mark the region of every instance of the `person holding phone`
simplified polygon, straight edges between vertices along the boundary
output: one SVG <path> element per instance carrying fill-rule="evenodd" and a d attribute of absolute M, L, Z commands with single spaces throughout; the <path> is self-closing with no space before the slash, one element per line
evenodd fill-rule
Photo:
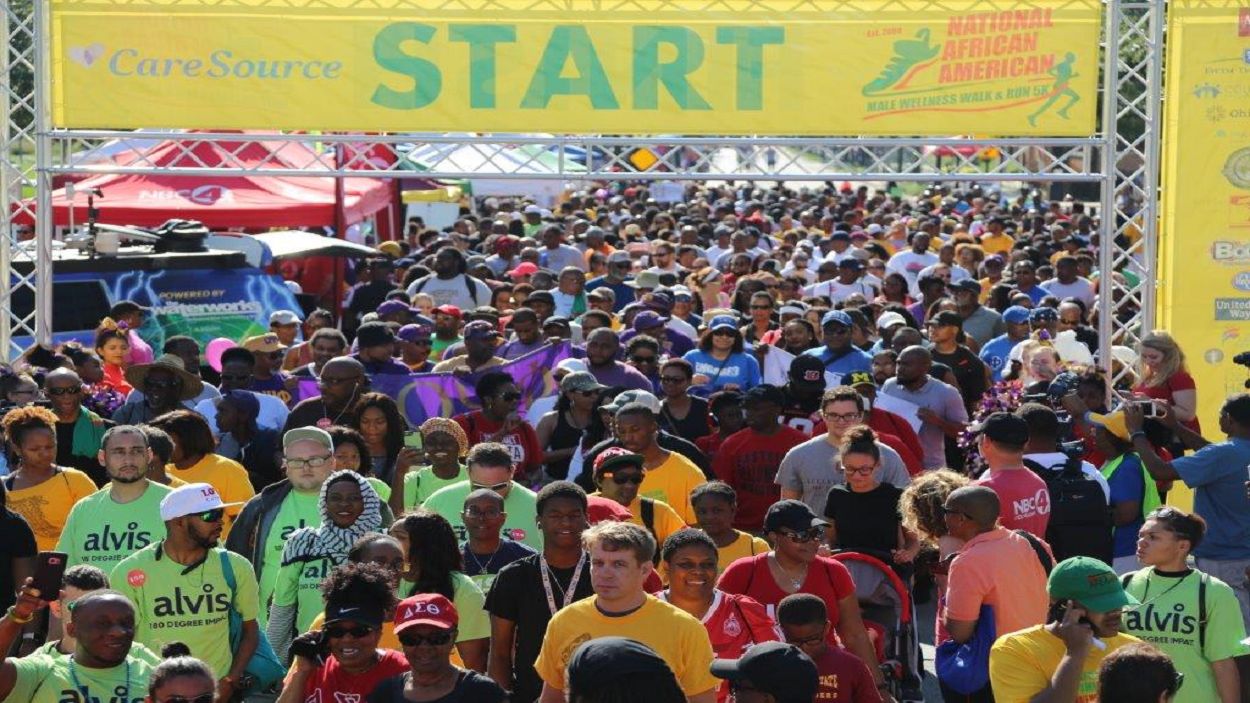
<path fill-rule="evenodd" d="M 342 700 L 359 700 L 370 693 L 385 679 L 400 674 L 408 669 L 408 661 L 402 652 L 378 648 L 383 623 L 397 604 L 391 571 L 374 564 L 349 562 L 336 567 L 320 586 L 325 602 L 325 623 L 319 630 L 311 630 L 297 637 L 289 646 L 294 662 L 276 703 L 300 703 L 307 700 L 337 701 Z"/>
<path fill-rule="evenodd" d="M 1050 607 L 1046 623 L 1023 629 L 999 638 L 992 647 L 989 662 L 990 679 L 995 699 L 998 703 L 1079 701 L 1094 700 L 1098 689 L 1098 671 L 1103 659 L 1118 648 L 1141 640 L 1121 632 L 1123 608 L 1138 604 L 1137 599 L 1125 592 L 1120 580 L 1110 566 L 1096 559 L 1079 556 L 1067 559 L 1055 565 L 1046 584 Z"/>

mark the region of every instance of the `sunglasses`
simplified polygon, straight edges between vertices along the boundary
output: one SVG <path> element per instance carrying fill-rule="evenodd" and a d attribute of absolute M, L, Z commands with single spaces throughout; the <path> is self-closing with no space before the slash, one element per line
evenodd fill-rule
<path fill-rule="evenodd" d="M 443 646 L 451 643 L 453 636 L 451 630 L 423 636 L 410 632 L 406 632 L 397 636 L 402 645 L 406 647 L 416 647 L 425 644 L 432 646 Z"/>
<path fill-rule="evenodd" d="M 940 517 L 943 517 L 947 515 L 957 515 L 967 520 L 971 520 L 971 518 L 967 513 L 949 508 L 944 505 L 938 507 L 937 511 L 938 511 Z"/>
<path fill-rule="evenodd" d="M 657 357 L 653 356 L 631 356 L 630 358 L 632 362 L 641 364 L 642 363 L 657 363 Z"/>
<path fill-rule="evenodd" d="M 680 377 L 674 376 L 661 376 L 659 381 L 663 384 L 678 384 L 686 382 L 688 380 L 685 376 Z"/>
<path fill-rule="evenodd" d="M 713 336 L 736 336 L 737 333 L 736 330 L 723 329 L 713 330 Z"/>
<path fill-rule="evenodd" d="M 1170 692 L 1173 696 L 1182 688 L 1185 678 L 1185 674 L 1180 671 L 1176 671 L 1171 685 Z"/>
<path fill-rule="evenodd" d="M 518 401 L 522 397 L 520 392 L 508 392 L 499 395 L 497 399 L 507 402 L 511 402 Z"/>
<path fill-rule="evenodd" d="M 798 532 L 786 529 L 781 529 L 777 531 L 791 541 L 800 544 L 822 539 L 824 532 L 822 528 L 814 527 L 802 532 Z"/>
<path fill-rule="evenodd" d="M 494 484 L 482 484 L 475 482 L 471 482 L 471 485 L 474 490 L 487 489 L 497 492 L 509 487 L 511 485 L 511 481 L 505 482 Z"/>
<path fill-rule="evenodd" d="M 611 479 L 616 485 L 624 485 L 628 484 L 639 485 L 645 480 L 643 474 L 632 474 L 624 475 L 612 473 L 605 473 L 604 478 Z"/>
<path fill-rule="evenodd" d="M 774 308 L 769 305 L 751 305 L 749 309 L 756 310 L 765 310 L 770 311 Z"/>
<path fill-rule="evenodd" d="M 171 696 L 161 699 L 153 699 L 158 703 L 213 703 L 215 697 L 215 693 L 208 693 L 192 698 L 181 696 Z"/>
<path fill-rule="evenodd" d="M 588 390 L 579 390 L 574 392 L 584 397 L 589 398 L 597 396 L 601 394 L 602 390 L 593 389 Z"/>
<path fill-rule="evenodd" d="M 222 521 L 224 517 L 224 508 L 218 508 L 192 515 L 195 517 L 206 523 L 214 523 Z"/>
<path fill-rule="evenodd" d="M 375 631 L 375 627 L 364 625 L 345 626 L 343 625 L 330 625 L 325 627 L 323 631 L 326 636 L 330 638 L 341 638 L 350 635 L 357 639 L 365 637 Z"/>
<path fill-rule="evenodd" d="M 80 385 L 75 387 L 55 388 L 50 388 L 46 390 L 46 393 L 51 396 L 74 395 L 80 393 L 82 389 Z"/>
<path fill-rule="evenodd" d="M 280 351 L 275 351 L 273 352 L 263 353 L 262 355 L 267 357 L 272 360 L 280 360 L 284 357 L 284 352 Z"/>

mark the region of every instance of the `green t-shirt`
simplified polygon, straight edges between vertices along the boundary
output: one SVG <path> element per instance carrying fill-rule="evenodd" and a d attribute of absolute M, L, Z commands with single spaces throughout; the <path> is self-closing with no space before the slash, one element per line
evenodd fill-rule
<path fill-rule="evenodd" d="M 457 642 L 462 642 L 490 638 L 490 623 L 489 616 L 485 609 L 485 595 L 469 576 L 457 571 L 452 573 L 453 597 L 453 604 L 459 617 Z M 401 600 L 414 594 L 415 583 L 401 578 L 398 595 Z"/>
<path fill-rule="evenodd" d="M 387 483 L 376 477 L 370 476 L 365 479 L 374 489 L 382 503 L 386 503 L 389 499 L 391 494 L 391 488 Z"/>
<path fill-rule="evenodd" d="M 525 543 L 537 551 L 541 551 L 543 547 L 542 535 L 536 524 L 536 493 L 514 482 L 505 500 L 506 520 L 502 528 L 502 538 Z M 464 500 L 471 491 L 469 481 L 465 480 L 438 490 L 425 501 L 422 507 L 441 515 L 449 521 L 456 532 L 458 542 L 462 543 L 468 538 L 463 521 Z"/>
<path fill-rule="evenodd" d="M 326 557 L 305 561 L 293 562 L 280 567 L 273 593 L 273 605 L 287 606 L 296 605 L 296 626 L 299 633 L 307 632 L 316 616 L 324 610 L 325 606 L 320 588 L 322 582 L 336 566 L 346 560 L 345 554 L 336 559 Z"/>
<path fill-rule="evenodd" d="M 442 479 L 435 474 L 432 467 L 426 466 L 414 471 L 409 471 L 404 478 L 404 492 L 403 507 L 406 512 L 422 505 L 435 492 L 447 486 L 467 480 L 467 468 L 462 464 L 456 477 L 449 479 Z"/>
<path fill-rule="evenodd" d="M 230 651 L 228 615 L 232 605 L 241 615 L 244 622 L 256 620 L 259 600 L 257 584 L 252 567 L 246 558 L 220 548 L 211 549 L 201 564 L 188 567 L 173 561 L 163 554 L 162 541 L 147 547 L 117 564 L 110 576 L 111 586 L 130 598 L 136 606 L 136 640 L 157 651 L 169 641 L 181 641 L 189 647 L 192 655 L 208 664 L 216 672 L 229 672 L 234 654 Z M 220 555 L 223 551 L 228 555 L 236 584 L 233 597 L 224 577 Z"/>
<path fill-rule="evenodd" d="M 137 641 L 131 644 L 130 656 L 143 661 L 155 667 L 163 660 L 160 656 Z M 65 658 L 69 656 L 60 652 L 58 646 L 60 640 L 47 641 L 27 657 L 40 656 L 39 655 Z"/>
<path fill-rule="evenodd" d="M 1170 656 L 1178 670 L 1186 673 L 1185 682 L 1175 698 L 1175 703 L 1207 703 L 1220 700 L 1210 663 L 1250 653 L 1250 649 L 1240 644 L 1246 633 L 1237 598 L 1232 588 L 1218 579 L 1207 575 L 1205 648 L 1199 645 L 1200 624 L 1199 591 L 1201 572 L 1191 571 L 1185 576 L 1168 576 L 1157 574 L 1151 567 L 1133 573 L 1126 591 L 1139 599 L 1143 605 L 1123 610 L 1123 631 L 1155 645 Z"/>
<path fill-rule="evenodd" d="M 432 336 L 430 360 L 436 363 L 442 359 L 443 352 L 449 347 L 455 344 L 462 342 L 463 338 L 459 336 L 453 339 L 445 340 L 436 335 Z"/>
<path fill-rule="evenodd" d="M 57 544 L 57 551 L 68 553 L 67 566 L 85 564 L 97 567 L 107 573 L 119 562 L 143 548 L 165 537 L 166 531 L 160 516 L 160 502 L 172 489 L 159 483 L 149 482 L 146 491 L 136 500 L 122 504 L 114 501 L 107 487 L 80 500 L 71 510 Z"/>
<path fill-rule="evenodd" d="M 27 703 L 77 703 L 84 701 L 95 703 L 142 703 L 147 695 L 148 681 L 153 665 L 131 654 L 122 665 L 104 669 L 96 669 L 77 665 L 71 657 L 34 654 L 25 658 L 10 659 L 16 670 L 15 686 L 6 700 Z"/>
<path fill-rule="evenodd" d="M 320 525 L 319 496 L 318 492 L 304 493 L 293 490 L 282 501 L 266 538 L 262 554 L 262 566 L 259 579 L 260 609 L 259 622 L 262 628 L 266 626 L 269 607 L 274 590 L 282 560 L 282 553 L 286 542 L 296 530 L 306 527 L 314 527 Z"/>

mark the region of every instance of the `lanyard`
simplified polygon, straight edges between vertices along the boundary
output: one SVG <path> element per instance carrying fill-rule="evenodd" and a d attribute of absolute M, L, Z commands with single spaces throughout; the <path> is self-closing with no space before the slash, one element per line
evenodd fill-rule
<path fill-rule="evenodd" d="M 583 551 L 576 566 L 568 587 L 563 594 L 563 604 L 557 609 L 551 583 L 550 569 L 544 556 L 540 557 L 540 571 L 549 611 L 553 616 L 561 609 L 568 606 L 572 601 L 587 558 L 585 551 Z"/>
<path fill-rule="evenodd" d="M 80 692 L 84 700 L 88 700 L 91 698 L 89 689 L 80 683 L 76 674 L 75 662 L 72 654 L 69 657 L 68 669 L 72 684 L 75 690 Z M 129 655 L 125 662 L 125 683 L 116 687 L 114 691 L 114 696 L 119 697 L 123 701 L 127 703 L 130 701 L 130 666 Z"/>

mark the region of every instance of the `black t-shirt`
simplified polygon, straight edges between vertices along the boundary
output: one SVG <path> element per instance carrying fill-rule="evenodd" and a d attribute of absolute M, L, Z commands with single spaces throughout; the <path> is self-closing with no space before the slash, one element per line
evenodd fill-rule
<path fill-rule="evenodd" d="M 943 354 L 931 349 L 932 360 L 945 364 L 951 369 L 958 383 L 965 405 L 975 405 L 988 388 L 985 376 L 985 364 L 971 350 L 963 346 L 958 346 L 955 352 L 950 354 Z"/>
<path fill-rule="evenodd" d="M 824 514 L 837 527 L 837 547 L 852 550 L 871 550 L 886 552 L 898 548 L 898 529 L 901 522 L 898 506 L 902 491 L 890 483 L 881 483 L 877 488 L 865 493 L 854 493 L 847 485 L 837 485 L 830 490 Z"/>
<path fill-rule="evenodd" d="M 34 534 L 24 518 L 6 508 L 0 508 L 0 535 L 4 536 L 0 541 L 0 612 L 15 604 L 16 600 L 13 567 L 14 559 L 31 558 L 37 556 L 38 550 Z"/>
<path fill-rule="evenodd" d="M 664 405 L 661 414 L 661 418 L 672 433 L 691 442 L 712 432 L 708 419 L 708 404 L 706 400 L 691 395 L 691 406 L 686 416 L 679 421 Z"/>
<path fill-rule="evenodd" d="M 446 695 L 425 703 L 501 703 L 508 698 L 506 692 L 490 678 L 471 670 L 463 670 L 459 673 L 454 689 Z M 366 698 L 369 703 L 405 703 L 404 689 L 407 682 L 411 677 L 411 673 L 407 673 L 383 679 Z"/>
<path fill-rule="evenodd" d="M 530 703 L 540 698 L 543 682 L 533 667 L 539 653 L 551 615 L 541 577 L 539 562 L 541 555 L 535 555 L 517 561 L 500 570 L 486 598 L 485 608 L 490 614 L 515 623 L 512 703 Z M 552 568 L 552 595 L 557 607 L 563 606 L 563 595 L 573 577 L 574 568 L 560 569 Z M 573 598 L 574 602 L 593 595 L 588 564 L 583 567 Z"/>

